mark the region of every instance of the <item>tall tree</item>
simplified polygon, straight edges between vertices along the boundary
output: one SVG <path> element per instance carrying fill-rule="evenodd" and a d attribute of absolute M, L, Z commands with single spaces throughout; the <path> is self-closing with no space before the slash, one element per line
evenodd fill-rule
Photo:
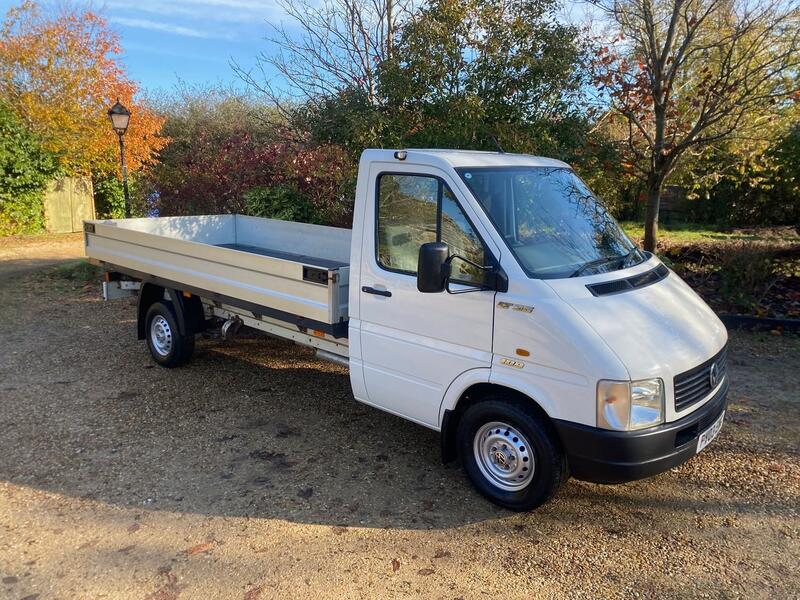
<path fill-rule="evenodd" d="M 508 150 L 557 152 L 561 143 L 560 136 L 571 135 L 570 126 L 582 120 L 578 102 L 582 83 L 582 50 L 577 29 L 562 24 L 556 19 L 557 3 L 552 0 L 432 0 L 406 23 L 399 35 L 394 56 L 381 65 L 380 90 L 387 107 L 387 118 L 393 117 L 400 143 L 446 145 L 461 147 L 493 147 L 489 135 L 494 133 Z"/>
<path fill-rule="evenodd" d="M 163 120 L 134 99 L 137 89 L 135 83 L 128 79 L 117 57 L 120 51 L 118 38 L 108 27 L 104 19 L 92 11 L 61 5 L 54 17 L 45 15 L 36 2 L 28 0 L 9 11 L 0 29 L 0 94 L 39 139 L 46 150 L 56 155 L 64 172 L 85 174 L 91 171 L 113 169 L 118 161 L 117 138 L 109 125 L 106 110 L 118 97 L 133 113 L 126 141 L 129 168 L 133 170 L 153 159 L 154 155 L 167 141 L 159 135 Z"/>
<path fill-rule="evenodd" d="M 732 136 L 747 137 L 768 125 L 776 104 L 788 101 L 800 89 L 796 71 L 800 65 L 800 8 L 797 0 L 589 0 L 603 12 L 616 31 L 616 41 L 599 48 L 595 76 L 602 101 L 612 103 L 607 119 L 619 119 L 626 124 L 621 140 L 630 158 L 631 167 L 643 181 L 646 193 L 645 249 L 653 251 L 656 244 L 660 195 L 665 183 L 685 154 L 701 151 L 709 145 Z"/>

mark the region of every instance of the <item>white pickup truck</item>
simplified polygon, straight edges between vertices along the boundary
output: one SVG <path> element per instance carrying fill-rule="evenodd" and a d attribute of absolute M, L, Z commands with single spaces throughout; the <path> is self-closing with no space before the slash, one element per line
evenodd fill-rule
<path fill-rule="evenodd" d="M 569 476 L 594 482 L 619 483 L 649 476 L 683 463 L 704 448 L 722 428 L 727 392 L 727 330 L 707 305 L 654 255 L 637 249 L 573 170 L 561 161 L 524 155 L 440 150 L 366 150 L 360 161 L 352 230 L 232 215 L 151 218 L 85 222 L 86 255 L 105 268 L 108 291 L 139 286 L 138 337 L 145 340 L 156 363 L 170 368 L 185 363 L 192 355 L 195 335 L 216 322 L 227 332 L 244 325 L 315 348 L 320 357 L 347 365 L 355 399 L 441 432 L 443 460 L 459 459 L 475 487 L 493 502 L 514 510 L 529 510 L 548 500 Z"/>

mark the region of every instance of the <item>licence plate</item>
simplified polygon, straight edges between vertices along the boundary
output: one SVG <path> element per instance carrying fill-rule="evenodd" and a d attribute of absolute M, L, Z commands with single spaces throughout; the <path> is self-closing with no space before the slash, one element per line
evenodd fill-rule
<path fill-rule="evenodd" d="M 704 449 L 719 433 L 722 427 L 725 412 L 723 412 L 711 426 L 701 433 L 698 439 L 696 452 L 698 453 Z"/>

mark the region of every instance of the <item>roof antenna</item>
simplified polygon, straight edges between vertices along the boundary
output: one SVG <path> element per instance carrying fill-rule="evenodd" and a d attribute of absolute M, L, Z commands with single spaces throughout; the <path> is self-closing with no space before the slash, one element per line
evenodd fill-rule
<path fill-rule="evenodd" d="M 505 154 L 505 152 L 494 134 L 489 134 L 490 139 L 496 147 L 498 152 L 501 154 Z"/>

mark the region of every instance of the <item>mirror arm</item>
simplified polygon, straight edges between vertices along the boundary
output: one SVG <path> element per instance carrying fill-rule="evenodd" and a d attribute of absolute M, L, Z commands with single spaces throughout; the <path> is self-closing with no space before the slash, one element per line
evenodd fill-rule
<path fill-rule="evenodd" d="M 446 260 L 445 263 L 449 265 L 453 259 L 458 259 L 474 267 L 484 271 L 490 271 L 496 268 L 492 265 L 480 265 L 471 261 L 468 259 L 459 255 L 454 254 L 449 256 Z"/>
<path fill-rule="evenodd" d="M 480 265 L 462 256 L 454 254 L 449 256 L 446 260 L 445 263 L 449 268 L 453 259 L 458 259 L 484 272 L 496 272 L 497 269 L 495 265 Z M 485 286 L 475 286 L 471 289 L 461 290 L 455 291 L 450 289 L 450 277 L 448 276 L 444 286 L 448 294 L 461 294 L 482 291 L 507 291 L 507 289 L 503 290 L 498 290 L 497 286 L 493 287 Z"/>

